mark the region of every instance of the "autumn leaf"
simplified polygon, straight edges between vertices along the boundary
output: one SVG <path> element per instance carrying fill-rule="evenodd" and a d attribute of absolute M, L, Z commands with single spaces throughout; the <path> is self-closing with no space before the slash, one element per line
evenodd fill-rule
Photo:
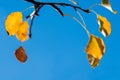
<path fill-rule="evenodd" d="M 30 32 L 28 30 L 29 26 L 27 21 L 23 22 L 19 25 L 19 28 L 16 34 L 17 39 L 21 41 L 22 42 L 23 42 L 29 38 L 28 33 Z"/>
<path fill-rule="evenodd" d="M 117 12 L 113 10 L 110 4 L 109 0 L 102 0 L 101 5 L 112 12 L 112 13 L 116 14 Z"/>
<path fill-rule="evenodd" d="M 111 31 L 111 25 L 109 21 L 104 17 L 98 14 L 97 16 L 97 20 L 99 25 L 99 31 L 106 37 L 110 35 Z"/>
<path fill-rule="evenodd" d="M 9 36 L 13 36 L 17 31 L 19 26 L 22 22 L 22 13 L 20 12 L 14 12 L 9 15 L 8 16 L 5 21 L 5 27 L 7 32 Z"/>
<path fill-rule="evenodd" d="M 8 16 L 5 21 L 5 26 L 6 30 L 10 37 L 11 36 L 16 35 L 17 39 L 22 42 L 23 42 L 29 38 L 28 33 L 30 32 L 28 30 L 29 26 L 27 21 L 22 22 L 22 13 L 20 12 L 14 12 L 9 15 Z"/>
<path fill-rule="evenodd" d="M 23 63 L 26 62 L 27 58 L 27 56 L 23 47 L 21 45 L 15 52 L 15 56 L 17 59 L 19 61 Z"/>
<path fill-rule="evenodd" d="M 93 68 L 97 66 L 98 65 L 100 60 L 101 60 L 102 57 L 105 52 L 105 47 L 104 43 L 102 39 L 97 37 L 98 36 L 94 36 L 93 34 L 90 34 L 90 38 L 86 48 L 85 51 L 87 53 L 87 57 L 90 64 Z"/>

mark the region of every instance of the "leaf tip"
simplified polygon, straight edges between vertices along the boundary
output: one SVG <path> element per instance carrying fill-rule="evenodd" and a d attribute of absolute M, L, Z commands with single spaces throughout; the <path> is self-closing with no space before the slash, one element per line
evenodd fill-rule
<path fill-rule="evenodd" d="M 94 68 L 98 65 L 100 61 L 103 56 L 103 55 L 105 52 L 105 46 L 103 41 L 100 37 L 99 39 L 98 37 L 91 34 L 90 33 L 90 38 L 87 45 L 85 49 L 85 51 L 87 54 L 87 58 L 92 68 Z"/>

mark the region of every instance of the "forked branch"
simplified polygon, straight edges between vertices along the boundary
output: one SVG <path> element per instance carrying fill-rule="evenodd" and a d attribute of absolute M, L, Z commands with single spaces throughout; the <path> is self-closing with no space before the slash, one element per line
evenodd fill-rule
<path fill-rule="evenodd" d="M 31 3 L 34 5 L 34 9 L 33 13 L 29 15 L 25 18 L 28 18 L 26 19 L 31 18 L 30 31 L 29 37 L 31 37 L 32 33 L 31 35 L 31 30 L 33 22 L 34 16 L 37 15 L 38 17 L 38 13 L 43 6 L 47 5 L 51 6 L 56 10 L 57 10 L 58 13 L 62 16 L 64 16 L 64 14 L 60 8 L 57 6 L 64 6 L 62 7 L 66 6 L 71 7 L 76 11 L 77 11 L 77 9 L 81 10 L 86 13 L 90 13 L 90 10 L 88 9 L 84 9 L 78 6 L 73 5 L 71 4 L 59 2 L 39 2 L 32 0 L 24 0 Z"/>

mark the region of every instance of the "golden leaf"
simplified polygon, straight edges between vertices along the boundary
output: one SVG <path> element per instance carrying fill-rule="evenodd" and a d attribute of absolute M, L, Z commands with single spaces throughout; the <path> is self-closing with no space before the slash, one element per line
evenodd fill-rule
<path fill-rule="evenodd" d="M 27 58 L 27 56 L 23 47 L 21 46 L 15 51 L 15 55 L 18 61 L 22 62 L 22 63 L 26 62 Z"/>
<path fill-rule="evenodd" d="M 99 31 L 106 37 L 110 35 L 111 31 L 111 25 L 109 21 L 104 17 L 100 15 L 97 15 L 97 17 L 98 23 L 100 27 L 99 26 Z"/>
<path fill-rule="evenodd" d="M 117 12 L 113 10 L 110 4 L 109 0 L 102 0 L 101 5 L 112 12 L 112 13 L 116 14 Z"/>
<path fill-rule="evenodd" d="M 5 27 L 7 32 L 9 36 L 13 36 L 17 31 L 18 30 L 18 26 L 22 23 L 22 13 L 20 12 L 14 12 L 9 15 L 8 16 L 5 21 Z"/>
<path fill-rule="evenodd" d="M 22 42 L 23 42 L 29 38 L 28 33 L 29 33 L 28 28 L 29 28 L 28 23 L 27 21 L 22 22 L 22 13 L 20 12 L 14 12 L 9 15 L 8 16 L 6 20 L 5 21 L 5 26 L 6 30 L 10 37 L 11 36 L 16 35 L 17 39 L 21 41 Z"/>
<path fill-rule="evenodd" d="M 29 26 L 27 21 L 22 22 L 19 26 L 19 28 L 16 34 L 17 39 L 21 41 L 22 42 L 23 42 L 29 38 L 28 33 L 30 32 L 28 30 Z"/>
<path fill-rule="evenodd" d="M 103 41 L 100 37 L 99 39 L 98 37 L 91 34 L 90 33 L 90 38 L 87 46 L 85 50 L 86 53 L 87 51 L 87 57 L 90 64 L 93 68 L 97 66 L 98 65 L 100 60 L 101 60 L 102 57 L 105 52 L 105 46 Z"/>

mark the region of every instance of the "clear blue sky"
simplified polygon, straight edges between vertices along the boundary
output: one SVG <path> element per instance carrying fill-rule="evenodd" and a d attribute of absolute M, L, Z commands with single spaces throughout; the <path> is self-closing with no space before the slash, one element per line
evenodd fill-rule
<path fill-rule="evenodd" d="M 119 48 L 120 42 L 120 9 L 119 5 L 120 1 L 118 0 L 110 0 L 111 4 L 116 11 L 118 11 L 118 15 L 113 15 L 112 13 L 107 10 L 103 8 L 98 6 L 93 9 L 97 11 L 97 12 L 106 17 L 111 23 L 112 27 L 112 31 L 111 35 L 107 38 L 104 38 L 98 31 L 98 25 L 96 21 L 96 16 L 93 14 L 84 14 L 84 13 L 80 11 L 84 18 L 88 28 L 90 32 L 99 36 L 103 38 L 105 42 L 106 46 L 106 52 L 100 63 L 101 64 L 94 69 L 91 68 L 86 57 L 86 55 L 84 51 L 86 44 L 87 46 L 88 38 L 86 33 L 80 25 L 70 18 L 68 17 L 64 17 L 64 18 L 58 15 L 56 11 L 55 11 L 50 7 L 44 7 L 39 14 L 40 14 L 40 16 L 35 18 L 32 31 L 32 39 L 30 39 L 23 43 L 21 43 L 15 38 L 17 37 L 9 37 L 6 32 L 4 26 L 4 21 L 8 14 L 15 11 L 22 11 L 26 8 L 30 6 L 31 6 L 31 4 L 23 1 L 24 0 L 0 0 L 0 53 L 0 80 L 120 80 L 120 50 L 119 52 L 120 46 Z M 22 44 L 25 49 L 28 56 L 28 61 L 24 64 L 23 64 L 17 61 L 14 55 L 14 51 Z M 80 6 L 84 8 L 88 8 L 91 5 L 96 3 L 100 3 L 101 0 L 76 0 L 79 2 Z M 60 7 L 63 9 L 64 13 L 71 13 L 73 16 L 75 13 L 71 8 L 65 7 L 64 8 Z M 70 3 L 69 0 L 43 0 L 41 1 L 63 2 Z M 28 12 L 24 12 L 25 15 Z"/>

